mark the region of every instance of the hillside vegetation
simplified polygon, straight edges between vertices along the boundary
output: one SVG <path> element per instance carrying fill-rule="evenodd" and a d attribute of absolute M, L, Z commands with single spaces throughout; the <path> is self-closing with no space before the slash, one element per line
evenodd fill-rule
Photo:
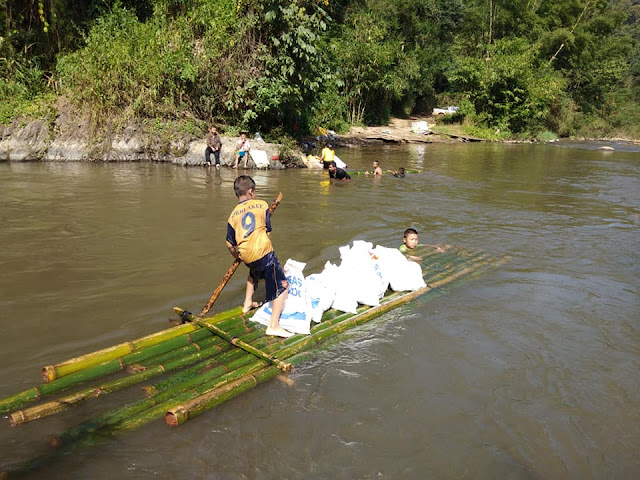
<path fill-rule="evenodd" d="M 70 0 L 0 0 L 0 121 L 6 123 L 17 117 L 55 118 L 56 98 L 63 96 L 92 118 L 95 126 L 134 119 L 184 122 L 197 132 L 213 122 L 229 132 L 247 129 L 273 135 L 305 135 L 320 126 L 341 132 L 353 125 L 385 124 L 390 117 L 429 113 L 434 106 L 459 105 L 459 112 L 446 121 L 460 123 L 467 133 L 487 138 L 548 138 L 552 136 L 620 137 L 640 138 L 640 0 L 109 0 L 74 1 Z"/>

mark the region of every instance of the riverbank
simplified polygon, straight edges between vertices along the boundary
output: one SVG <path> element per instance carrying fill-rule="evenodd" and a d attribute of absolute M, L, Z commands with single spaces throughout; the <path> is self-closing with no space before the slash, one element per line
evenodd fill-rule
<path fill-rule="evenodd" d="M 445 133 L 435 130 L 436 120 L 430 116 L 412 116 L 405 118 L 392 118 L 386 126 L 363 126 L 352 127 L 346 135 L 340 135 L 333 141 L 336 145 L 345 147 L 366 145 L 383 144 L 424 143 L 446 143 L 469 142 L 481 142 L 486 140 L 462 133 L 462 128 L 451 127 L 449 132 Z M 426 131 L 420 133 L 420 126 L 425 125 L 421 122 L 425 122 L 428 127 Z"/>
<path fill-rule="evenodd" d="M 13 162 L 47 161 L 84 162 L 139 162 L 150 161 L 188 166 L 195 166 L 204 164 L 205 139 L 196 132 L 188 131 L 178 122 L 162 122 L 130 121 L 124 126 L 109 126 L 100 129 L 100 136 L 93 133 L 90 120 L 62 111 L 52 124 L 44 120 L 21 121 L 17 119 L 9 125 L 0 127 L 0 161 Z M 392 119 L 388 126 L 354 127 L 347 134 L 312 139 L 318 147 L 329 141 L 338 146 L 350 147 L 364 145 L 386 143 L 450 143 L 462 141 L 483 141 L 468 136 L 448 134 L 444 135 L 431 132 L 417 133 L 411 125 L 425 120 L 429 125 L 434 125 L 431 119 L 414 117 L 406 119 Z M 303 150 L 283 152 L 283 145 L 265 142 L 259 139 L 250 138 L 252 148 L 265 151 L 269 160 L 269 168 L 274 169 L 315 167 L 307 162 Z M 237 137 L 222 135 L 221 163 L 230 167 L 234 162 Z"/>
<path fill-rule="evenodd" d="M 31 162 L 35 161 L 88 162 L 150 162 L 168 163 L 185 166 L 203 166 L 206 142 L 198 121 L 162 120 L 131 120 L 124 124 L 102 125 L 97 129 L 91 119 L 78 113 L 75 109 L 60 103 L 57 108 L 58 114 L 54 121 L 17 119 L 7 126 L 0 126 L 0 162 Z M 339 147 L 352 147 L 385 144 L 483 142 L 488 140 L 464 134 L 460 125 L 438 125 L 435 118 L 427 116 L 412 116 L 405 118 L 392 118 L 387 126 L 354 126 L 348 133 L 340 135 L 330 132 L 326 135 L 302 139 L 300 148 L 286 147 L 280 144 L 264 142 L 259 138 L 250 138 L 252 150 L 263 150 L 269 162 L 264 168 L 274 169 L 297 168 L 318 168 L 317 162 L 308 162 L 305 153 L 317 153 L 327 142 Z M 234 165 L 237 136 L 222 135 L 221 163 L 225 166 Z M 250 159 L 249 168 L 257 168 L 256 164 Z M 604 139 L 579 139 L 583 141 L 601 141 Z"/>
<path fill-rule="evenodd" d="M 32 162 L 37 161 L 60 162 L 150 162 L 169 163 L 186 166 L 204 165 L 206 144 L 201 121 L 193 119 L 159 120 L 133 119 L 123 122 L 104 122 L 97 127 L 95 120 L 80 112 L 63 99 L 55 106 L 56 116 L 53 120 L 44 119 L 26 120 L 19 118 L 13 120 L 10 125 L 0 126 L 0 162 Z M 301 150 L 294 150 L 282 145 L 250 138 L 252 150 L 265 150 L 269 163 L 267 168 L 277 169 L 305 167 L 306 158 Z M 222 136 L 221 163 L 231 167 L 235 161 L 237 136 Z M 250 160 L 250 167 L 255 168 L 255 164 Z"/>

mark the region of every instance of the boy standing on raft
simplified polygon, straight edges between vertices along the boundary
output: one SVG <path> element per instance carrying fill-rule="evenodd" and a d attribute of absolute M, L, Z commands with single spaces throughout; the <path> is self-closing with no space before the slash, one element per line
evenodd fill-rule
<path fill-rule="evenodd" d="M 264 278 L 266 289 L 266 301 L 272 301 L 272 311 L 269 325 L 265 334 L 288 338 L 294 334 L 282 328 L 279 323 L 280 318 L 288 292 L 288 282 L 283 270 L 274 252 L 270 238 L 268 234 L 271 230 L 269 206 L 264 200 L 256 200 L 255 183 L 251 177 L 246 175 L 240 175 L 234 182 L 235 193 L 238 198 L 238 204 L 231 213 L 228 220 L 226 243 L 231 255 L 241 260 L 248 266 L 250 271 L 246 286 L 246 292 L 243 307 L 243 314 L 260 305 L 253 301 L 253 294 L 260 278 Z"/>

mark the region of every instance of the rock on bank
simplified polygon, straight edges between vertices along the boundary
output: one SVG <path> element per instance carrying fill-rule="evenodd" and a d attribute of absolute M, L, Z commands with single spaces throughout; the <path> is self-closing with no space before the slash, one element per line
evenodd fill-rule
<path fill-rule="evenodd" d="M 206 144 L 204 137 L 198 138 L 191 134 L 183 133 L 177 129 L 173 130 L 166 124 L 139 122 L 131 122 L 123 128 L 102 128 L 99 135 L 91 133 L 88 121 L 79 120 L 70 116 L 60 115 L 52 125 L 40 120 L 25 122 L 16 119 L 10 126 L 0 126 L 0 162 L 60 161 L 65 162 L 162 162 L 188 166 L 196 166 L 204 164 Z M 269 160 L 268 168 L 277 169 L 305 167 L 306 157 L 300 152 L 282 154 L 282 145 L 251 140 L 251 149 L 265 151 Z M 222 136 L 221 163 L 225 165 L 233 165 L 235 158 L 237 137 L 226 137 Z M 256 168 L 254 162 L 250 159 L 249 167 Z"/>

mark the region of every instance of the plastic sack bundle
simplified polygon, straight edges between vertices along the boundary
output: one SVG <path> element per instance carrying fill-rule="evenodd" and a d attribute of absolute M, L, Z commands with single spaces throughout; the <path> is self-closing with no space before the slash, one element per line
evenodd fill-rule
<path fill-rule="evenodd" d="M 358 303 L 370 306 L 377 306 L 387 288 L 388 284 L 376 259 L 372 253 L 373 246 L 370 242 L 360 241 L 354 241 L 352 249 L 347 246 L 339 248 L 342 261 L 339 269 L 347 282 L 350 290 L 355 297 Z"/>
<path fill-rule="evenodd" d="M 289 283 L 288 295 L 280 319 L 280 326 L 285 329 L 294 333 L 309 334 L 311 317 L 307 312 L 307 303 L 305 285 L 305 281 L 303 271 L 306 264 L 288 258 L 283 269 Z M 272 302 L 267 302 L 253 315 L 252 320 L 267 326 L 269 325 L 272 311 Z"/>
<path fill-rule="evenodd" d="M 422 274 L 422 270 L 420 264 L 409 260 L 397 249 L 377 245 L 373 252 L 378 258 L 379 264 L 384 278 L 389 281 L 390 288 L 395 291 L 413 291 L 426 286 Z"/>
<path fill-rule="evenodd" d="M 305 283 L 307 303 L 307 311 L 311 316 L 311 320 L 317 323 L 321 322 L 323 313 L 330 308 L 333 303 L 335 296 L 335 292 L 330 283 L 328 283 L 322 273 L 317 274 L 313 274 L 305 278 Z"/>
<path fill-rule="evenodd" d="M 255 164 L 256 168 L 268 168 L 270 164 L 266 151 L 253 149 L 250 151 L 250 155 L 253 160 Z"/>
<path fill-rule="evenodd" d="M 349 273 L 346 269 L 342 269 L 332 264 L 328 260 L 323 271 L 323 276 L 329 284 L 333 286 L 335 293 L 334 299 L 331 307 L 337 310 L 357 314 L 357 307 L 358 303 L 355 295 L 351 287 L 351 281 L 348 274 Z"/>

